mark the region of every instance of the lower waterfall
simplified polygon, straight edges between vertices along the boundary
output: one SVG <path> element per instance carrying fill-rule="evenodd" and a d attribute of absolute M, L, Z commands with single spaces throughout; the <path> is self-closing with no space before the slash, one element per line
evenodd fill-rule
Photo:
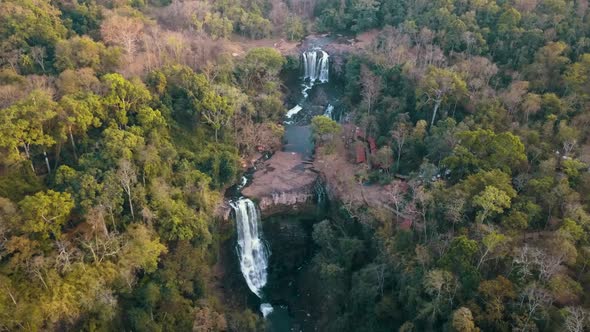
<path fill-rule="evenodd" d="M 235 212 L 237 232 L 237 245 L 236 247 L 240 264 L 240 268 L 250 290 L 259 297 L 262 298 L 262 288 L 267 284 L 267 274 L 268 260 L 270 252 L 263 240 L 262 235 L 261 219 L 256 206 L 250 199 L 245 198 L 230 203 Z M 265 304 L 264 308 L 260 307 L 264 314 L 272 313 L 272 308 L 269 304 Z"/>

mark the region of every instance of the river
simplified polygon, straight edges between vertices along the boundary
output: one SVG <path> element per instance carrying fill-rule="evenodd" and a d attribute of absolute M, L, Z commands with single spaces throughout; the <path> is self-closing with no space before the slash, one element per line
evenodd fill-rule
<path fill-rule="evenodd" d="M 250 199 L 237 195 L 231 204 L 233 208 L 236 222 L 236 253 L 243 279 L 251 292 L 259 299 L 248 303 L 258 302 L 258 309 L 265 318 L 267 329 L 274 332 L 301 331 L 314 331 L 313 297 L 308 290 L 306 284 L 313 282 L 313 273 L 306 268 L 313 255 L 314 245 L 311 236 L 313 224 L 321 220 L 322 211 L 318 209 L 309 213 L 287 213 L 283 215 L 274 215 L 262 221 L 256 206 Z M 301 69 L 296 73 L 286 73 L 285 78 L 287 112 L 284 121 L 285 130 L 283 151 L 301 154 L 305 160 L 313 160 L 313 146 L 310 123 L 313 116 L 322 115 L 333 118 L 338 116 L 339 93 L 330 83 L 330 55 L 321 49 L 321 45 L 310 45 L 300 56 Z M 247 182 L 244 177 L 245 182 L 236 187 L 238 192 Z"/>

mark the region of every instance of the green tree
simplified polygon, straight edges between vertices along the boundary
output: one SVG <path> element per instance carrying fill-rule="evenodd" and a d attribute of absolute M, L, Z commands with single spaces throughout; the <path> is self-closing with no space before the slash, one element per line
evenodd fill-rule
<path fill-rule="evenodd" d="M 218 13 L 207 13 L 204 20 L 203 24 L 206 31 L 215 39 L 224 39 L 228 38 L 231 34 L 233 30 L 233 24 L 231 20 L 225 17 L 223 17 Z"/>
<path fill-rule="evenodd" d="M 368 29 L 372 28 L 376 26 L 378 22 L 378 13 L 381 2 L 374 0 L 352 0 L 348 6 L 345 17 L 349 21 L 351 25 L 350 30 L 355 33 L 361 32 Z"/>
<path fill-rule="evenodd" d="M 590 54 L 583 54 L 578 62 L 574 63 L 568 67 L 564 75 L 564 80 L 567 87 L 570 92 L 574 93 L 577 97 L 586 102 L 589 101 L 590 95 Z"/>
<path fill-rule="evenodd" d="M 488 258 L 489 254 L 494 252 L 497 248 L 502 246 L 508 240 L 506 236 L 502 234 L 495 231 L 491 231 L 490 233 L 486 234 L 482 240 L 483 246 L 483 252 L 477 265 L 478 269 Z"/>
<path fill-rule="evenodd" d="M 219 95 L 212 91 L 208 91 L 205 95 L 202 101 L 201 107 L 202 105 L 201 115 L 205 122 L 213 128 L 215 135 L 215 141 L 218 142 L 218 132 L 224 127 L 228 125 L 233 116 L 235 108 L 231 107 L 227 99 Z"/>
<path fill-rule="evenodd" d="M 483 170 L 500 169 L 508 174 L 525 163 L 527 159 L 525 152 L 525 148 L 519 137 L 507 132 L 497 134 L 490 130 L 479 129 L 472 131 L 462 131 L 456 135 L 461 142 L 453 151 L 452 155 L 444 159 L 443 163 L 453 171 L 457 177 L 461 177 L 466 174 Z"/>
<path fill-rule="evenodd" d="M 293 41 L 297 41 L 302 39 L 305 35 L 305 27 L 301 18 L 297 16 L 293 15 L 289 15 L 284 25 L 284 30 L 288 40 Z"/>
<path fill-rule="evenodd" d="M 505 209 L 510 207 L 511 200 L 509 196 L 503 191 L 493 186 L 486 186 L 485 190 L 481 193 L 473 198 L 473 205 L 481 208 L 482 210 L 478 213 L 477 218 L 478 222 L 483 222 L 493 213 L 502 213 Z"/>
<path fill-rule="evenodd" d="M 564 55 L 568 45 L 561 41 L 559 42 L 552 42 L 541 48 L 535 55 L 535 62 L 532 63 L 528 70 L 532 87 L 538 91 L 544 92 L 547 91 L 561 91 L 562 87 L 562 74 L 570 60 Z"/>
<path fill-rule="evenodd" d="M 498 330 L 507 325 L 505 316 L 507 312 L 507 302 L 516 298 L 515 285 L 509 280 L 502 276 L 499 276 L 494 279 L 482 281 L 480 284 L 478 289 L 479 293 L 478 295 L 483 303 L 484 311 L 481 316 L 480 321 L 485 322 L 479 325 L 484 329 Z"/>
<path fill-rule="evenodd" d="M 475 257 L 478 251 L 478 246 L 477 241 L 471 240 L 464 234 L 453 239 L 447 252 L 443 255 L 439 261 L 439 264 L 443 267 L 453 272 L 461 280 L 464 291 L 468 294 L 477 288 L 479 281 L 479 273 L 475 267 L 474 264 Z"/>
<path fill-rule="evenodd" d="M 77 149 L 74 137 L 74 132 L 78 135 L 84 136 L 91 127 L 99 127 L 104 116 L 102 104 L 98 96 L 93 94 L 87 94 L 85 95 L 65 96 L 60 99 L 59 104 L 59 110 L 58 117 L 63 128 L 62 136 L 67 135 L 70 140 L 75 158 L 77 159 Z"/>
<path fill-rule="evenodd" d="M 73 95 L 77 93 L 89 93 L 91 92 L 96 93 L 100 92 L 101 84 L 94 71 L 90 68 L 84 68 L 77 70 L 64 70 L 58 77 L 56 83 L 59 95 L 64 96 L 69 94 Z"/>
<path fill-rule="evenodd" d="M 101 62 L 101 53 L 105 51 L 105 46 L 101 43 L 96 42 L 87 36 L 79 37 L 76 36 L 68 40 L 60 40 L 56 47 L 56 56 L 55 67 L 60 71 L 68 69 L 78 69 L 88 67 L 99 71 Z"/>
<path fill-rule="evenodd" d="M 60 11 L 47 1 L 37 0 L 10 0 L 0 3 L 0 65 L 19 64 L 21 71 L 30 72 L 36 72 L 35 67 L 41 69 L 46 68 L 45 61 L 49 64 L 53 61 L 55 44 L 66 35 L 66 30 L 60 17 Z M 33 52 L 35 47 L 42 52 Z"/>
<path fill-rule="evenodd" d="M 125 127 L 129 121 L 129 115 L 132 113 L 137 113 L 141 107 L 146 107 L 148 103 L 152 98 L 149 92 L 140 81 L 132 81 L 126 80 L 121 74 L 106 74 L 102 79 L 106 92 L 103 98 L 103 102 L 110 114 L 118 125 Z"/>
<path fill-rule="evenodd" d="M 246 91 L 258 93 L 263 92 L 272 93 L 276 88 L 279 73 L 286 61 L 282 55 L 276 50 L 272 48 L 254 48 L 249 51 L 243 61 L 238 67 L 239 78 Z"/>
<path fill-rule="evenodd" d="M 434 126 L 437 114 L 440 108 L 454 102 L 460 102 L 467 94 L 467 85 L 459 75 L 452 70 L 430 66 L 425 75 L 420 81 L 418 88 L 417 94 L 425 98 L 424 103 L 433 106 L 433 113 L 430 125 Z"/>
<path fill-rule="evenodd" d="M 321 144 L 326 142 L 330 140 L 337 134 L 341 132 L 341 126 L 335 121 L 325 116 L 316 116 L 312 118 L 311 126 L 312 124 L 312 131 L 314 138 L 317 142 Z"/>
<path fill-rule="evenodd" d="M 38 147 L 43 149 L 45 155 L 46 149 L 52 146 L 55 142 L 54 138 L 48 133 L 49 122 L 56 116 L 56 109 L 57 105 L 46 92 L 38 90 L 34 90 L 25 99 L 6 109 L 0 112 L 0 141 L 0 146 L 6 149 L 8 153 L 7 157 L 9 161 L 19 161 L 23 159 L 21 155 L 21 148 L 24 152 L 25 156 L 31 163 L 31 168 L 35 171 L 32 161 L 32 147 Z M 50 171 L 48 161 L 47 163 L 48 171 Z"/>
<path fill-rule="evenodd" d="M 121 264 L 128 269 L 131 273 L 140 269 L 148 273 L 154 272 L 158 267 L 158 263 L 160 255 L 167 252 L 167 248 L 159 240 L 156 234 L 146 226 L 141 224 L 133 224 L 128 229 L 126 233 L 127 240 L 127 244 L 123 249 L 121 256 Z"/>
<path fill-rule="evenodd" d="M 29 233 L 37 234 L 43 239 L 48 239 L 51 235 L 58 240 L 61 235 L 61 228 L 68 220 L 71 211 L 75 205 L 69 193 L 64 193 L 56 192 L 52 190 L 44 192 L 40 192 L 32 196 L 27 196 L 19 203 L 19 207 L 22 214 L 23 221 L 22 230 Z"/>

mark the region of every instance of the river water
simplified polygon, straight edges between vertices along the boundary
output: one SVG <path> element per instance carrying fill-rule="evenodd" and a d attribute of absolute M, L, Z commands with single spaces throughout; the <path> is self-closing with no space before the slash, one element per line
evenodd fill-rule
<path fill-rule="evenodd" d="M 231 204 L 235 212 L 237 238 L 236 253 L 243 278 L 252 294 L 256 295 L 257 301 L 248 301 L 252 304 L 258 302 L 258 309 L 265 318 L 267 330 L 274 332 L 303 331 L 314 331 L 314 321 L 312 297 L 306 289 L 306 284 L 314 281 L 307 266 L 313 254 L 314 245 L 311 236 L 313 223 L 319 222 L 321 213 L 284 215 L 272 217 L 261 222 L 260 217 L 254 202 L 238 195 Z M 314 148 L 312 139 L 310 123 L 313 116 L 322 115 L 332 118 L 337 117 L 340 93 L 330 84 L 330 56 L 318 46 L 310 46 L 300 57 L 301 68 L 298 74 L 286 75 L 285 81 L 288 111 L 284 121 L 285 130 L 283 151 L 299 153 L 307 160 L 312 160 Z M 236 186 L 236 194 L 247 183 Z"/>

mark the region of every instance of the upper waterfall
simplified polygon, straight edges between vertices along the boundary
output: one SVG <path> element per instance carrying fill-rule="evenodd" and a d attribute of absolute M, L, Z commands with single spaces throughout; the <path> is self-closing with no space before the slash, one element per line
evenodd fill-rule
<path fill-rule="evenodd" d="M 328 53 L 318 48 L 314 48 L 313 50 L 304 52 L 302 54 L 302 58 L 304 73 L 304 80 L 308 80 L 312 83 L 319 81 L 322 83 L 325 83 L 329 81 L 329 57 Z"/>
<path fill-rule="evenodd" d="M 260 218 L 258 211 L 254 203 L 249 199 L 243 198 L 238 199 L 240 200 L 230 203 L 236 214 L 237 238 L 238 236 L 237 250 L 240 263 L 240 268 L 250 290 L 259 297 L 262 297 L 261 289 L 266 285 L 267 279 L 268 258 L 270 253 L 262 238 L 262 232 Z"/>
<path fill-rule="evenodd" d="M 333 119 L 333 116 L 334 106 L 330 104 L 329 103 L 323 115 L 331 119 Z"/>

